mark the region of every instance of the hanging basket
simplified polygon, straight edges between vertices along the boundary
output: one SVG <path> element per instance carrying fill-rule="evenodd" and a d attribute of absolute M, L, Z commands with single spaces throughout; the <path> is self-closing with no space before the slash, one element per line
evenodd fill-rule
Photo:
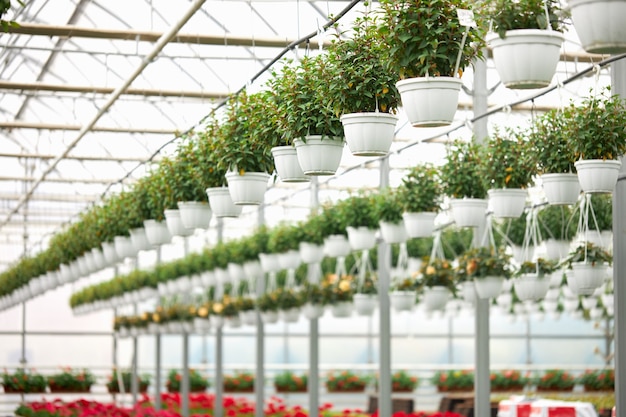
<path fill-rule="evenodd" d="M 378 304 L 378 300 L 376 294 L 364 294 L 356 293 L 353 298 L 355 311 L 360 316 L 372 316 Z"/>
<path fill-rule="evenodd" d="M 478 297 L 482 299 L 493 298 L 498 297 L 502 293 L 505 280 L 505 277 L 490 276 L 486 276 L 488 277 L 475 278 L 473 282 L 475 286 L 476 292 Z"/>
<path fill-rule="evenodd" d="M 565 36 L 560 32 L 552 30 L 528 29 L 508 30 L 503 39 L 496 33 L 489 33 L 486 38 L 487 43 L 492 49 L 494 64 L 502 82 L 507 88 L 516 89 L 533 89 L 545 87 L 549 85 L 553 77 L 560 58 L 560 49 Z"/>
<path fill-rule="evenodd" d="M 126 258 L 133 258 L 137 256 L 137 252 L 129 236 L 114 236 L 114 243 L 115 249 L 120 259 L 122 260 Z M 80 263 L 78 263 L 80 271 L 82 276 L 88 275 L 80 267 Z"/>
<path fill-rule="evenodd" d="M 584 50 L 590 53 L 605 54 L 617 54 L 626 52 L 626 28 L 623 23 L 623 17 L 626 16 L 626 0 L 569 0 L 568 3 L 571 9 L 572 21 L 574 26 L 583 46 Z"/>
<path fill-rule="evenodd" d="M 348 239 L 345 235 L 329 235 L 324 240 L 324 251 L 327 256 L 332 257 L 344 257 L 349 254 L 351 249 Z"/>
<path fill-rule="evenodd" d="M 451 293 L 449 289 L 445 287 L 433 286 L 435 287 L 426 288 L 424 289 L 423 300 L 425 307 L 427 311 L 443 310 L 451 296 Z"/>
<path fill-rule="evenodd" d="M 330 309 L 333 317 L 338 318 L 346 318 L 351 316 L 353 312 L 354 308 L 353 302 L 338 302 L 338 303 L 330 305 Z"/>
<path fill-rule="evenodd" d="M 324 306 L 320 304 L 316 304 L 306 303 L 302 308 L 302 312 L 304 317 L 310 320 L 319 318 L 323 316 L 324 312 Z"/>
<path fill-rule="evenodd" d="M 308 264 L 316 263 L 320 263 L 324 257 L 324 246 L 311 243 L 307 242 L 299 242 L 299 251 L 300 257 L 303 263 Z"/>
<path fill-rule="evenodd" d="M 564 258 L 569 254 L 570 248 L 570 241 L 558 240 L 550 238 L 544 241 L 546 252 L 546 257 L 551 260 L 555 260 L 557 261 Z"/>
<path fill-rule="evenodd" d="M 613 239 L 613 235 L 612 231 L 608 230 L 601 231 L 593 230 L 587 230 L 584 235 L 585 236 L 584 241 L 588 242 L 609 252 L 611 252 L 612 248 Z"/>
<path fill-rule="evenodd" d="M 407 241 L 408 237 L 405 226 L 403 221 L 396 224 L 384 221 L 380 221 L 379 224 L 382 238 L 386 243 L 391 244 L 402 243 Z"/>
<path fill-rule="evenodd" d="M 340 119 L 344 128 L 345 139 L 352 154 L 356 156 L 382 156 L 387 155 L 391 146 L 395 133 L 395 128 L 399 117 L 388 113 L 372 112 L 367 113 L 355 113 L 342 115 Z"/>
<path fill-rule="evenodd" d="M 404 224 L 409 238 L 416 238 L 431 237 L 434 231 L 435 225 L 435 219 L 438 213 L 430 212 L 418 212 L 414 213 L 406 212 L 403 215 Z"/>
<path fill-rule="evenodd" d="M 539 278 L 538 274 L 534 273 L 527 273 L 519 276 L 514 282 L 515 293 L 521 301 L 536 301 L 544 298 L 549 288 L 550 281 L 548 277 L 543 278 Z"/>
<path fill-rule="evenodd" d="M 148 241 L 144 227 L 134 228 L 129 231 L 132 244 L 137 252 L 142 251 L 146 251 L 152 249 L 152 247 Z"/>
<path fill-rule="evenodd" d="M 489 200 L 489 204 L 495 218 L 519 218 L 523 212 L 526 204 L 527 190 L 523 189 L 488 189 Z"/>
<path fill-rule="evenodd" d="M 458 227 L 478 227 L 485 222 L 485 218 L 488 205 L 488 201 L 485 199 L 451 199 L 450 204 L 451 214 L 453 219 Z"/>
<path fill-rule="evenodd" d="M 279 319 L 279 316 L 277 311 L 265 311 L 260 313 L 261 315 L 261 320 L 266 324 L 270 324 L 277 323 Z"/>
<path fill-rule="evenodd" d="M 310 136 L 306 136 L 305 140 L 299 139 L 294 140 L 298 161 L 305 175 L 315 176 L 334 175 L 340 164 L 343 152 L 344 142 L 342 138 L 332 138 L 314 135 Z"/>
<path fill-rule="evenodd" d="M 476 286 L 474 281 L 467 281 L 461 283 L 461 295 L 464 301 L 471 304 L 475 303 L 477 297 L 477 293 Z"/>
<path fill-rule="evenodd" d="M 300 308 L 289 308 L 291 309 L 283 310 L 279 310 L 279 315 L 281 320 L 287 323 L 295 323 L 299 321 L 301 311 Z"/>
<path fill-rule="evenodd" d="M 238 206 L 233 203 L 228 187 L 215 187 L 206 189 L 210 205 L 214 215 L 219 218 L 226 218 L 230 217 L 235 218 L 241 214 L 242 210 L 242 206 Z"/>
<path fill-rule="evenodd" d="M 576 262 L 571 265 L 578 289 L 584 291 L 599 288 L 604 283 L 608 276 L 607 270 L 609 265 L 599 263 L 593 264 L 585 262 Z"/>
<path fill-rule="evenodd" d="M 165 222 L 164 221 L 158 222 L 155 220 L 144 220 L 144 227 L 146 231 L 146 236 L 149 243 L 153 246 L 157 246 L 169 243 L 171 241 L 172 237 Z"/>
<path fill-rule="evenodd" d="M 347 227 L 348 239 L 351 249 L 355 251 L 370 250 L 376 246 L 376 230 L 361 226 L 362 227 Z"/>
<path fill-rule="evenodd" d="M 247 325 L 252 326 L 256 325 L 256 310 L 246 310 L 240 312 L 240 317 L 243 325 Z"/>
<path fill-rule="evenodd" d="M 238 315 L 236 316 L 229 316 L 225 318 L 225 323 L 228 327 L 233 328 L 238 328 L 242 326 L 242 322 L 240 316 Z"/>
<path fill-rule="evenodd" d="M 279 264 L 281 269 L 297 269 L 302 262 L 300 256 L 299 251 L 293 250 L 288 251 L 277 255 Z"/>
<path fill-rule="evenodd" d="M 569 205 L 577 203 L 580 193 L 580 186 L 577 173 L 557 173 L 555 174 L 544 174 L 540 176 L 545 197 L 549 204 L 556 205 Z"/>
<path fill-rule="evenodd" d="M 191 201 L 187 202 L 179 202 L 177 203 L 180 213 L 180 217 L 184 227 L 188 229 L 207 229 L 210 225 L 212 213 L 208 202 L 202 202 Z"/>
<path fill-rule="evenodd" d="M 390 304 L 394 309 L 396 311 L 411 311 L 416 303 L 416 295 L 415 291 L 393 291 L 389 293 Z"/>
<path fill-rule="evenodd" d="M 193 234 L 194 230 L 186 228 L 183 224 L 180 215 L 180 211 L 176 209 L 166 210 L 164 211 L 166 223 L 169 233 L 173 236 L 187 237 Z"/>
<path fill-rule="evenodd" d="M 195 331 L 200 333 L 204 333 L 209 331 L 211 327 L 210 322 L 208 318 L 195 317 L 193 320 L 193 326 Z"/>
<path fill-rule="evenodd" d="M 260 264 L 262 269 L 264 273 L 276 272 L 280 271 L 281 267 L 278 256 L 277 254 L 268 254 L 261 253 L 259 256 Z"/>
<path fill-rule="evenodd" d="M 292 146 L 279 146 L 271 149 L 277 174 L 281 181 L 289 183 L 309 182 L 310 178 L 305 175 L 298 161 L 296 149 Z"/>
<path fill-rule="evenodd" d="M 396 86 L 400 94 L 403 107 L 413 127 L 430 127 L 447 126 L 453 121 L 458 105 L 458 98 L 462 83 L 461 79 L 450 77 L 421 77 L 402 80 L 397 82 Z"/>
<path fill-rule="evenodd" d="M 617 178 L 621 167 L 621 162 L 617 160 L 580 160 L 574 163 L 577 170 L 580 186 L 583 192 L 590 193 L 612 193 L 617 182 Z"/>
<path fill-rule="evenodd" d="M 270 176 L 269 174 L 262 172 L 246 172 L 242 175 L 238 172 L 227 172 L 226 176 L 228 187 L 232 200 L 235 205 L 259 205 L 263 203 L 265 194 Z"/>

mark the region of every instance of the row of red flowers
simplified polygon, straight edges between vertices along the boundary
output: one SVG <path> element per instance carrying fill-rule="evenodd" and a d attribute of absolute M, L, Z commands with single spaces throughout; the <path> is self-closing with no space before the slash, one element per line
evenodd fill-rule
<path fill-rule="evenodd" d="M 110 404 L 88 401 L 83 399 L 67 403 L 57 399 L 50 402 L 34 402 L 21 405 L 15 412 L 16 416 L 27 417 L 148 417 L 180 417 L 181 397 L 176 393 L 164 393 L 162 397 L 163 410 L 157 411 L 153 408 L 149 397 L 145 396 L 132 408 L 125 408 Z M 287 406 L 281 398 L 271 397 L 264 407 L 264 414 L 268 417 L 308 417 L 308 412 L 300 406 Z M 254 404 L 243 398 L 223 397 L 224 415 L 228 417 L 253 417 L 255 409 Z M 190 409 L 192 417 L 212 416 L 214 405 L 215 396 L 207 394 L 190 394 Z M 333 410 L 332 404 L 326 403 L 319 407 L 320 415 L 324 417 L 336 416 L 347 417 L 360 417 L 366 415 L 362 410 L 356 409 Z M 393 417 L 462 417 L 456 413 L 443 413 L 427 414 L 422 412 L 408 413 L 400 412 L 394 414 Z M 377 417 L 377 412 L 371 416 Z"/>

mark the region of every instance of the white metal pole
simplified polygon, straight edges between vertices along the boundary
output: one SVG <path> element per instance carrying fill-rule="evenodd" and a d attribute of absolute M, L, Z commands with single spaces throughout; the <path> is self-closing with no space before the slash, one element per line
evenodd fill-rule
<path fill-rule="evenodd" d="M 309 373 L 308 380 L 309 402 L 309 417 L 319 417 L 319 318 L 312 318 L 309 323 Z M 310 193 L 311 201 L 311 213 L 315 213 L 319 205 L 319 187 L 317 177 L 311 177 L 311 184 Z"/>
<path fill-rule="evenodd" d="M 135 334 L 132 338 L 132 348 L 133 354 L 132 359 L 131 380 L 131 384 L 132 402 L 133 406 L 137 403 L 138 397 L 138 383 L 137 378 L 138 356 L 138 336 Z M 133 307 L 134 315 L 137 316 L 138 314 L 138 306 L 136 302 Z"/>
<path fill-rule="evenodd" d="M 264 417 L 265 387 L 264 352 L 264 325 L 261 318 L 260 309 L 256 308 L 256 319 L 257 323 L 256 330 L 256 369 L 254 389 L 255 395 L 255 417 Z M 261 297 L 265 290 L 265 284 L 264 279 L 257 279 L 256 291 L 257 297 Z M 258 212 L 258 225 L 262 226 L 265 221 L 264 205 L 260 205 Z"/>
<path fill-rule="evenodd" d="M 181 397 L 181 411 L 182 417 L 189 417 L 190 415 L 189 405 L 190 383 L 189 360 L 189 334 L 184 328 L 182 336 L 182 366 Z M 187 238 L 183 236 L 184 244 L 184 256 L 186 257 L 189 253 L 189 242 Z M 186 301 L 190 301 L 187 293 L 182 296 Z"/>
<path fill-rule="evenodd" d="M 221 326 L 217 326 L 215 334 L 215 394 L 214 413 L 214 417 L 224 417 L 223 400 L 223 331 Z M 217 239 L 219 243 L 223 240 L 223 218 L 217 218 Z"/>
<path fill-rule="evenodd" d="M 154 406 L 157 411 L 161 409 L 161 336 L 159 332 L 155 336 L 155 391 Z M 161 246 L 156 247 L 156 265 L 158 266 L 161 262 Z"/>

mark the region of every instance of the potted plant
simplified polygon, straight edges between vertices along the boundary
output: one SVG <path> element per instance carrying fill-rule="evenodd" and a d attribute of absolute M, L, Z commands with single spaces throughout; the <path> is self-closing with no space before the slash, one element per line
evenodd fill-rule
<path fill-rule="evenodd" d="M 547 370 L 541 377 L 535 378 L 534 384 L 538 392 L 568 392 L 572 391 L 576 383 L 576 378 L 567 371 L 556 369 Z"/>
<path fill-rule="evenodd" d="M 28 372 L 22 369 L 17 369 L 14 373 L 10 373 L 5 370 L 1 376 L 2 378 L 2 385 L 5 393 L 41 393 L 45 392 L 46 386 L 46 379 L 40 374 L 33 372 Z"/>
<path fill-rule="evenodd" d="M 398 189 L 399 199 L 403 209 L 402 215 L 407 232 L 409 238 L 414 238 L 429 237 L 433 233 L 436 217 L 440 208 L 442 197 L 442 187 L 438 169 L 429 164 L 424 164 L 413 167 L 406 176 L 402 179 L 402 183 Z"/>
<path fill-rule="evenodd" d="M 322 283 L 322 292 L 324 299 L 324 304 L 329 305 L 333 316 L 337 318 L 342 318 L 349 317 L 352 315 L 354 304 L 353 305 L 354 287 L 352 283 L 353 277 L 351 276 L 345 276 L 337 277 L 334 273 L 326 276 Z"/>
<path fill-rule="evenodd" d="M 400 276 L 398 277 L 394 277 L 391 284 L 389 297 L 391 306 L 397 311 L 410 311 L 416 303 L 418 283 L 413 277 L 407 276 Z"/>
<path fill-rule="evenodd" d="M 483 164 L 481 158 L 480 146 L 474 143 L 457 140 L 448 148 L 447 160 L 440 169 L 440 175 L 443 193 L 451 199 L 449 203 L 452 217 L 458 227 L 476 227 L 484 222 L 488 204 L 487 197 L 487 186 L 482 169 Z"/>
<path fill-rule="evenodd" d="M 355 291 L 353 297 L 355 309 L 358 315 L 365 316 L 371 316 L 378 304 L 377 278 L 375 274 L 368 270 L 362 280 L 363 281 L 356 280 L 353 282 L 355 286 Z"/>
<path fill-rule="evenodd" d="M 568 4 L 571 10 L 572 21 L 578 35 L 585 51 L 590 53 L 605 54 L 617 54 L 626 52 L 626 43 L 620 23 L 620 16 L 623 16 L 626 11 L 626 1 L 622 0 L 593 0 L 589 1 L 581 0 L 569 0 Z"/>
<path fill-rule="evenodd" d="M 563 17 L 558 0 L 541 1 L 537 0 L 522 0 L 514 2 L 503 0 L 489 0 L 486 5 L 489 11 L 493 27 L 493 32 L 487 35 L 487 44 L 492 48 L 494 62 L 503 84 L 508 88 L 521 89 L 543 88 L 550 84 L 560 58 L 560 49 L 564 39 L 562 32 L 564 28 Z"/>
<path fill-rule="evenodd" d="M 581 188 L 584 192 L 597 193 L 611 193 L 614 189 L 621 164 L 619 159 L 626 151 L 623 127 L 626 123 L 626 106 L 620 96 L 609 96 L 609 90 L 604 90 L 601 94 L 586 99 L 579 105 L 570 104 L 571 119 L 565 127 L 564 133 L 569 136 L 569 145 L 573 150 L 577 159 L 575 164 Z"/>
<path fill-rule="evenodd" d="M 302 229 L 296 225 L 286 224 L 281 224 L 273 228 L 269 233 L 269 237 L 267 245 L 267 254 L 277 254 L 277 259 L 281 269 L 295 269 L 299 266 L 301 262 L 299 254 L 299 245 L 302 239 Z"/>
<path fill-rule="evenodd" d="M 300 291 L 300 297 L 303 301 L 302 311 L 304 316 L 308 319 L 315 319 L 323 316 L 326 303 L 328 302 L 321 285 L 312 283 L 305 281 Z"/>
<path fill-rule="evenodd" d="M 276 297 L 279 311 L 279 315 L 282 320 L 288 323 L 293 323 L 298 321 L 300 316 L 301 308 L 306 300 L 301 298 L 299 293 L 292 289 L 286 288 L 278 288 L 276 291 Z"/>
<path fill-rule="evenodd" d="M 121 392 L 118 378 L 121 376 L 123 391 L 127 393 L 131 392 L 132 387 L 131 380 L 132 376 L 131 372 L 124 372 L 118 373 L 118 371 L 114 370 L 112 375 L 108 377 L 108 382 L 106 383 L 107 391 L 112 394 L 119 393 Z M 143 393 L 147 392 L 148 387 L 150 382 L 150 377 L 147 375 L 137 375 L 138 392 Z"/>
<path fill-rule="evenodd" d="M 532 158 L 537 162 L 537 168 L 546 199 L 549 204 L 560 205 L 567 205 L 576 203 L 580 193 L 580 187 L 575 167 L 576 157 L 569 143 L 570 140 L 566 132 L 566 127 L 571 119 L 571 107 L 560 110 L 551 110 L 536 119 L 530 130 Z"/>
<path fill-rule="evenodd" d="M 391 69 L 399 74 L 400 80 L 397 84 L 404 108 L 412 125 L 418 127 L 426 127 L 447 125 L 452 122 L 458 103 L 458 96 L 462 83 L 457 76 L 476 58 L 480 58 L 484 44 L 483 35 L 480 30 L 462 26 L 457 15 L 457 9 L 470 9 L 470 3 L 463 0 L 439 0 L 435 2 L 422 0 L 384 0 L 380 2 L 382 13 L 382 22 L 379 29 L 385 43 L 389 48 L 389 63 Z"/>
<path fill-rule="evenodd" d="M 341 219 L 348 234 L 348 238 L 351 248 L 356 251 L 372 249 L 376 244 L 376 231 L 378 227 L 378 221 L 375 210 L 375 205 L 372 196 L 364 195 L 350 197 L 337 203 Z"/>
<path fill-rule="evenodd" d="M 471 392 L 474 388 L 474 376 L 473 372 L 466 370 L 450 370 L 448 371 L 437 371 L 431 379 L 431 383 L 436 386 L 438 392 Z"/>
<path fill-rule="evenodd" d="M 524 210 L 528 193 L 527 189 L 530 185 L 536 172 L 536 164 L 530 151 L 530 143 L 518 131 L 517 133 L 508 128 L 504 135 L 497 131 L 489 139 L 483 149 L 484 153 L 482 159 L 483 171 L 488 181 L 488 189 L 489 203 L 494 216 L 498 218 L 519 217 Z"/>
<path fill-rule="evenodd" d="M 469 279 L 473 280 L 478 297 L 483 298 L 493 298 L 498 296 L 502 291 L 504 281 L 510 277 L 511 273 L 510 256 L 505 253 L 504 250 L 491 247 L 480 247 L 470 249 L 463 253 L 459 262 L 460 276 L 465 276 Z"/>
<path fill-rule="evenodd" d="M 604 369 L 600 370 L 586 370 L 578 379 L 578 384 L 583 385 L 585 392 L 599 392 L 603 391 L 612 392 L 615 390 L 615 374 L 613 369 Z"/>
<path fill-rule="evenodd" d="M 567 256 L 571 242 L 576 233 L 577 223 L 574 218 L 574 212 L 569 206 L 559 205 L 548 205 L 540 210 L 537 215 L 538 227 L 546 249 L 546 254 L 548 259 L 559 260 Z"/>
<path fill-rule="evenodd" d="M 288 143 L 293 143 L 296 149 L 298 161 L 305 175 L 334 175 L 340 163 L 344 145 L 343 134 L 343 129 L 339 118 L 327 102 L 324 94 L 327 90 L 329 77 L 326 58 L 321 55 L 311 57 L 306 57 L 297 64 L 286 63 L 280 73 L 275 72 L 269 83 L 269 88 L 275 92 L 280 117 L 281 127 L 280 132 Z"/>
<path fill-rule="evenodd" d="M 193 369 L 189 369 L 189 388 L 190 392 L 204 392 L 210 385 L 207 379 L 203 377 L 199 372 Z M 168 392 L 181 392 L 181 385 L 183 377 L 182 373 L 181 373 L 176 370 L 170 370 L 167 377 L 166 386 Z"/>
<path fill-rule="evenodd" d="M 582 290 L 594 290 L 602 285 L 607 277 L 607 269 L 612 261 L 612 256 L 604 249 L 589 242 L 579 246 L 568 256 L 566 262 L 573 271 L 573 277 L 575 281 L 575 287 L 571 289 L 577 294 Z"/>
<path fill-rule="evenodd" d="M 433 258 L 423 264 L 420 270 L 420 276 L 418 279 L 419 287 L 423 295 L 423 300 L 428 310 L 440 310 L 444 308 L 448 300 L 456 291 L 455 284 L 455 272 L 451 262 L 447 259 Z"/>
<path fill-rule="evenodd" d="M 403 219 L 402 194 L 396 189 L 387 189 L 373 197 L 373 202 L 375 205 L 376 216 L 378 220 L 383 240 L 390 244 L 405 242 L 408 238 L 405 225 Z"/>
<path fill-rule="evenodd" d="M 151 246 L 159 246 L 170 242 L 172 237 L 165 222 L 164 205 L 164 201 L 160 195 L 159 184 L 161 174 L 158 169 L 150 175 L 139 180 L 134 186 L 134 190 L 138 190 L 140 194 L 145 194 L 145 218 L 143 222 L 146 232 L 146 236 Z M 107 247 L 103 244 L 102 248 L 104 253 Z"/>
<path fill-rule="evenodd" d="M 393 373 L 391 378 L 392 386 L 392 392 L 413 392 L 418 385 L 419 381 L 417 377 L 410 375 L 407 371 L 401 370 Z"/>
<path fill-rule="evenodd" d="M 544 298 L 550 286 L 551 280 L 551 275 L 556 269 L 556 262 L 548 260 L 539 257 L 535 262 L 527 261 L 522 263 L 515 275 L 514 284 L 515 292 L 518 298 L 522 301 L 526 301 L 531 300 L 536 301 Z"/>
<path fill-rule="evenodd" d="M 265 117 L 264 109 L 268 106 L 264 103 L 265 95 L 260 93 L 249 95 L 244 90 L 229 101 L 224 118 L 220 124 L 219 135 L 216 139 L 223 148 L 222 156 L 216 165 L 226 172 L 226 178 L 231 197 L 235 205 L 257 205 L 262 203 L 264 194 L 267 189 L 269 178 L 274 166 L 271 154 L 272 143 L 267 143 L 266 132 L 259 128 Z"/>
<path fill-rule="evenodd" d="M 522 391 L 528 382 L 528 378 L 522 375 L 522 373 L 518 370 L 506 370 L 500 371 L 491 372 L 490 377 L 491 392 L 515 392 Z"/>
<path fill-rule="evenodd" d="M 256 304 L 260 312 L 262 321 L 267 324 L 270 324 L 278 322 L 278 312 L 279 308 L 277 294 L 276 292 L 266 292 L 261 296 L 256 299 Z"/>
<path fill-rule="evenodd" d="M 299 393 L 307 391 L 308 378 L 308 374 L 297 374 L 290 371 L 286 371 L 275 375 L 274 380 L 274 386 L 277 393 Z"/>
<path fill-rule="evenodd" d="M 369 381 L 369 377 L 356 374 L 354 372 L 347 370 L 334 372 L 329 373 L 325 381 L 325 385 L 329 393 L 354 392 L 363 392 Z"/>
<path fill-rule="evenodd" d="M 379 156 L 387 154 L 395 134 L 395 127 L 398 119 L 395 115 L 399 102 L 399 95 L 395 85 L 399 76 L 387 67 L 388 48 L 379 34 L 375 19 L 368 12 L 363 15 L 356 18 L 352 26 L 352 36 L 332 43 L 328 49 L 327 58 L 329 79 L 328 80 L 327 96 L 336 114 L 340 116 L 347 144 L 353 155 L 362 156 Z"/>
<path fill-rule="evenodd" d="M 90 392 L 91 385 L 95 384 L 95 378 L 91 372 L 85 369 L 78 371 L 73 370 L 70 368 L 64 368 L 62 372 L 51 375 L 46 379 L 51 393 L 65 393 L 72 392 L 85 393 Z"/>
<path fill-rule="evenodd" d="M 314 214 L 305 221 L 300 224 L 300 228 L 302 239 L 299 243 L 299 247 L 300 257 L 305 264 L 316 264 L 321 262 L 324 256 L 324 238 L 323 229 L 324 218 L 318 214 Z"/>
<path fill-rule="evenodd" d="M 248 372 L 237 372 L 232 375 L 224 375 L 223 380 L 223 386 L 224 392 L 253 392 L 254 390 L 255 379 L 254 375 Z"/>
<path fill-rule="evenodd" d="M 320 229 L 324 238 L 324 251 L 327 256 L 332 257 L 346 257 L 350 252 L 350 246 L 347 237 L 347 232 L 345 224 L 346 220 L 342 212 L 343 211 L 341 203 L 333 205 L 326 205 L 322 207 L 322 211 L 316 215 L 320 217 Z"/>

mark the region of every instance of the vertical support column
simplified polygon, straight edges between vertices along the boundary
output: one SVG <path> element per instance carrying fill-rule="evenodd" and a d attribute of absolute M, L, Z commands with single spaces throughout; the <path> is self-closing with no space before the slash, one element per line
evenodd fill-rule
<path fill-rule="evenodd" d="M 489 416 L 491 412 L 490 407 L 490 354 L 489 299 L 481 299 L 477 297 L 475 305 L 475 402 L 474 416 Z M 487 110 L 487 76 L 486 61 L 476 60 L 474 64 L 474 86 L 473 97 L 474 115 L 484 114 Z M 488 138 L 487 117 L 474 122 L 474 134 L 476 139 L 479 143 Z M 481 241 L 484 234 L 484 227 L 475 228 L 473 246 L 482 246 L 485 242 Z"/>
<path fill-rule="evenodd" d="M 319 318 L 314 318 L 309 320 L 309 376 L 308 380 L 309 402 L 309 417 L 319 417 Z M 319 205 L 319 188 L 318 177 L 311 177 L 310 199 L 311 213 L 316 213 Z"/>
<path fill-rule="evenodd" d="M 613 274 L 614 296 L 614 324 L 615 346 L 615 393 L 616 417 L 626 417 L 626 320 L 624 316 L 626 312 L 626 281 L 623 277 L 626 273 L 626 266 L 620 261 L 626 257 L 626 220 L 623 215 L 626 205 L 626 168 L 622 157 L 622 166 L 613 197 L 613 257 L 614 261 Z M 622 59 L 611 64 L 612 92 L 619 95 L 623 98 L 626 97 L 626 62 Z"/>
<path fill-rule="evenodd" d="M 222 326 L 217 326 L 215 334 L 215 394 L 214 413 L 214 417 L 224 417 L 223 400 L 223 331 Z M 222 242 L 223 238 L 223 218 L 217 218 L 217 238 L 218 242 Z"/>
<path fill-rule="evenodd" d="M 453 318 L 449 316 L 448 321 L 448 363 L 451 363 L 450 364 L 454 363 L 453 341 Z"/>
<path fill-rule="evenodd" d="M 155 391 L 154 406 L 157 411 L 161 409 L 161 336 L 158 332 L 155 336 Z M 156 247 L 156 265 L 159 265 L 161 262 L 161 246 Z"/>
<path fill-rule="evenodd" d="M 27 365 L 26 350 L 26 301 L 23 301 L 21 305 L 22 309 L 21 314 L 22 318 L 21 329 L 21 349 L 20 364 L 21 368 L 25 370 Z"/>
<path fill-rule="evenodd" d="M 390 286 L 391 255 L 390 246 L 385 242 L 378 243 L 378 252 L 379 308 L 380 331 L 379 335 L 380 365 L 379 374 L 380 378 L 378 402 L 380 417 L 391 417 L 392 413 L 391 388 L 391 347 L 390 316 L 389 285 Z M 380 162 L 380 189 L 383 190 L 389 186 L 389 158 L 383 158 Z"/>
<path fill-rule="evenodd" d="M 256 329 L 256 368 L 254 389 L 255 395 L 255 417 L 264 417 L 265 382 L 264 361 L 264 326 L 259 309 L 257 307 L 256 312 L 256 320 L 257 324 Z M 265 290 L 265 279 L 264 278 L 256 280 L 256 291 L 257 297 L 261 297 Z M 258 213 L 258 226 L 262 226 L 265 221 L 264 205 L 260 205 Z"/>
<path fill-rule="evenodd" d="M 532 362 L 532 357 L 531 336 L 531 317 L 527 313 L 526 318 L 526 364 L 531 366 Z"/>
<path fill-rule="evenodd" d="M 138 397 L 138 391 L 139 391 L 137 378 L 138 374 L 137 370 L 138 366 L 138 336 L 134 335 L 132 338 L 132 352 L 133 350 L 131 373 L 131 384 L 132 402 L 133 406 L 137 403 Z M 135 303 L 133 307 L 133 313 L 136 317 L 138 314 L 138 305 Z"/>
<path fill-rule="evenodd" d="M 189 361 L 189 333 L 185 330 L 182 336 L 182 353 L 183 371 L 181 385 L 181 413 L 182 417 L 190 417 L 189 402 L 190 384 Z"/>

